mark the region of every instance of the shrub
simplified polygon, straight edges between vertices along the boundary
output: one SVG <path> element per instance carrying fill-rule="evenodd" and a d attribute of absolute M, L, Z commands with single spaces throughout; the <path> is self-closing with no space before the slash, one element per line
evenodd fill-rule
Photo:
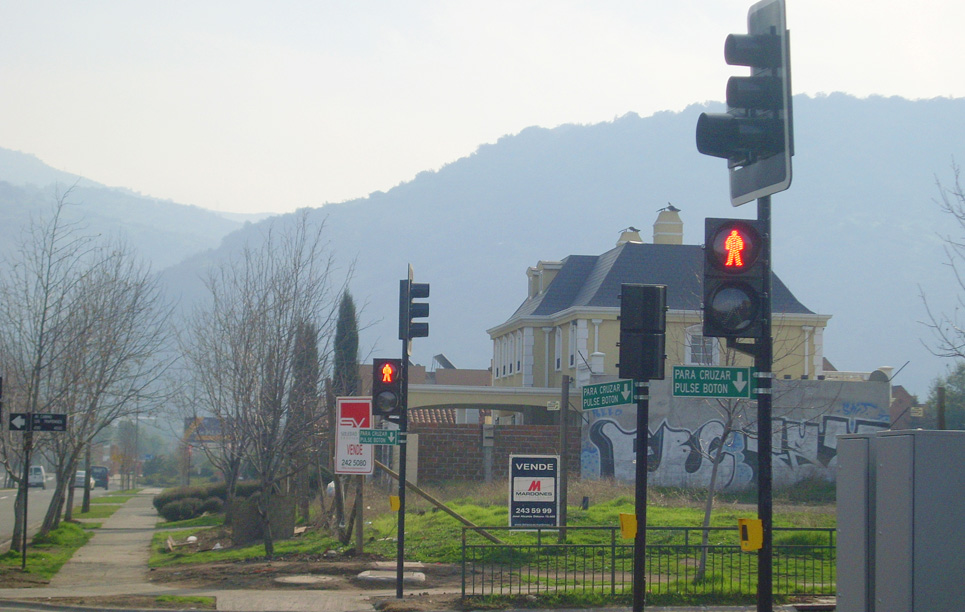
<path fill-rule="evenodd" d="M 187 498 L 203 499 L 207 497 L 203 488 L 198 486 L 186 486 L 172 489 L 167 489 L 155 496 L 152 502 L 156 510 L 160 511 L 165 506 L 174 501 Z"/>
<path fill-rule="evenodd" d="M 220 513 L 223 511 L 224 503 L 219 497 L 210 497 L 203 501 L 199 509 L 199 514 L 207 513 L 211 514 Z"/>
<path fill-rule="evenodd" d="M 236 487 L 236 497 L 241 498 L 247 498 L 260 491 L 261 483 L 258 481 L 250 480 L 248 481 L 239 482 Z"/>
<path fill-rule="evenodd" d="M 197 498 L 184 498 L 169 502 L 158 511 L 165 520 L 170 521 L 186 520 L 200 515 L 200 509 L 203 502 Z"/>
<path fill-rule="evenodd" d="M 156 495 L 152 502 L 155 508 L 161 516 L 168 520 L 184 520 L 182 519 L 169 519 L 167 514 L 176 515 L 184 511 L 183 506 L 172 506 L 172 504 L 189 499 L 196 501 L 204 509 L 196 510 L 196 516 L 204 512 L 214 513 L 223 511 L 227 495 L 227 485 L 224 481 L 200 486 L 186 486 L 167 489 Z M 240 499 L 247 498 L 259 490 L 261 484 L 257 481 L 244 481 L 236 484 L 236 497 Z M 182 518 L 194 518 L 192 516 Z"/>

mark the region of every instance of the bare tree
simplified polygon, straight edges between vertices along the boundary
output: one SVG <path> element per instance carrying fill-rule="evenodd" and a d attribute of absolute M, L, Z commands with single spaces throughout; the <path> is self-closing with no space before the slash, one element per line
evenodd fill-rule
<path fill-rule="evenodd" d="M 927 315 L 924 324 L 932 330 L 933 343 L 926 345 L 935 356 L 965 359 L 965 323 L 962 319 L 962 312 L 965 307 L 965 271 L 962 266 L 965 261 L 965 195 L 960 178 L 960 167 L 953 162 L 952 167 L 953 179 L 951 187 L 947 187 L 937 178 L 936 183 L 940 193 L 939 205 L 942 211 L 950 215 L 958 236 L 948 233 L 942 236 L 946 257 L 946 264 L 952 271 L 959 289 L 954 308 L 951 313 L 933 311 L 922 291 L 921 298 L 925 306 Z"/>
<path fill-rule="evenodd" d="M 50 217 L 32 221 L 14 259 L 0 282 L 0 327 L 3 331 L 0 353 L 5 371 L 12 375 L 15 404 L 24 411 L 67 414 L 68 432 L 39 435 L 55 468 L 55 490 L 40 533 L 56 529 L 79 457 L 93 438 L 119 418 L 158 399 L 160 389 L 155 385 L 166 364 L 157 357 L 163 353 L 169 310 L 161 296 L 156 277 L 123 243 L 106 241 L 84 233 L 81 227 L 62 220 L 70 190 L 58 198 Z M 7 451 L 3 457 L 5 470 L 12 472 Z"/>
<path fill-rule="evenodd" d="M 216 417 L 240 443 L 230 451 L 251 466 L 260 481 L 258 507 L 266 555 L 272 557 L 274 550 L 269 513 L 272 499 L 285 480 L 310 461 L 313 424 L 302 423 L 304 412 L 293 409 L 298 402 L 298 379 L 294 365 L 297 355 L 305 356 L 299 349 L 299 331 L 306 324 L 313 325 L 323 346 L 319 353 L 319 370 L 325 370 L 339 293 L 343 286 L 333 284 L 334 260 L 323 239 L 324 226 L 311 223 L 308 211 L 303 211 L 285 226 L 286 218 L 269 224 L 258 245 L 247 243 L 238 258 L 222 265 L 207 281 L 211 302 L 197 309 L 190 323 L 190 334 L 183 343 L 190 375 L 196 378 L 187 388 L 201 392 L 195 397 L 199 412 Z"/>

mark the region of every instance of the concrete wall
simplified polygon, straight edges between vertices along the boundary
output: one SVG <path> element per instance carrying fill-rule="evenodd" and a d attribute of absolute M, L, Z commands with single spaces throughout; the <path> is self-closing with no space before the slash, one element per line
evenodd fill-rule
<path fill-rule="evenodd" d="M 712 467 L 709 455 L 719 446 L 728 410 L 736 415 L 737 432 L 726 441 L 718 481 L 720 488 L 740 489 L 755 484 L 757 465 L 756 402 L 730 400 L 675 398 L 670 395 L 670 380 L 651 382 L 648 466 L 650 484 L 668 486 L 707 487 Z M 889 427 L 889 383 L 794 380 L 777 380 L 775 384 L 773 408 L 773 479 L 776 487 L 815 475 L 832 480 L 836 466 L 837 435 L 878 431 Z M 625 481 L 634 481 L 634 441 L 636 434 L 636 409 L 634 404 L 587 412 L 582 435 L 581 461 L 583 478 L 614 478 Z"/>

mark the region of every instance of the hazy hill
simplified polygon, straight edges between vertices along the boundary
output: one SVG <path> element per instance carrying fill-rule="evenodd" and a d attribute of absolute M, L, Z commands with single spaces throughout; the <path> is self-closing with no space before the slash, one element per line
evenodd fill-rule
<path fill-rule="evenodd" d="M 558 260 L 570 254 L 598 254 L 613 247 L 621 229 L 634 224 L 647 239 L 658 209 L 670 202 L 682 210 L 686 243 L 701 244 L 705 216 L 756 217 L 754 203 L 733 210 L 727 198 L 725 162 L 696 153 L 693 128 L 704 105 L 694 105 L 679 113 L 664 112 L 645 119 L 631 114 L 597 125 L 566 125 L 554 129 L 530 128 L 487 145 L 437 171 L 421 173 L 411 181 L 360 200 L 323 206 L 314 213 L 326 216 L 333 245 L 342 261 L 358 258 L 352 292 L 363 308 L 363 356 L 396 356 L 400 350 L 397 335 L 398 282 L 412 263 L 417 280 L 431 283 L 430 338 L 415 341 L 414 361 L 430 365 L 433 354 L 444 353 L 459 367 L 488 367 L 492 347 L 485 330 L 508 318 L 526 295 L 525 269 L 541 260 Z M 955 291 L 938 235 L 950 226 L 936 204 L 936 177 L 951 179 L 950 165 L 965 143 L 965 100 L 858 99 L 838 94 L 817 98 L 795 97 L 796 146 L 793 187 L 773 199 L 775 270 L 806 307 L 833 316 L 826 337 L 826 355 L 839 369 L 866 371 L 882 365 L 907 366 L 894 381 L 921 395 L 946 363 L 931 356 L 921 342 L 927 338 L 919 286 L 939 308 L 950 308 Z M 199 262 L 219 256 L 214 252 L 202 260 L 184 262 L 171 276 L 186 280 Z"/>
<path fill-rule="evenodd" d="M 231 217 L 196 207 L 145 197 L 125 189 L 110 188 L 90 180 L 51 168 L 34 156 L 0 148 L 0 244 L 11 245 L 16 243 L 21 229 L 33 213 L 47 213 L 58 197 L 70 188 L 68 218 L 82 220 L 89 232 L 110 235 L 122 235 L 159 269 L 172 265 L 199 251 L 216 247 L 222 237 L 243 226 L 243 219 Z"/>
<path fill-rule="evenodd" d="M 613 247 L 621 229 L 634 224 L 648 240 L 658 209 L 671 202 L 681 210 L 687 244 L 702 243 L 704 217 L 755 217 L 753 203 L 733 210 L 727 198 L 725 161 L 698 155 L 693 140 L 698 113 L 717 106 L 694 105 L 678 113 L 667 112 L 644 118 L 631 114 L 597 125 L 566 125 L 554 129 L 530 128 L 482 146 L 465 158 L 363 199 L 318 207 L 312 213 L 327 220 L 332 246 L 345 270 L 355 260 L 356 272 L 350 287 L 361 309 L 363 358 L 400 355 L 397 327 L 398 282 L 412 263 L 417 280 L 431 283 L 430 338 L 415 341 L 414 361 L 428 365 L 435 354 L 444 353 L 459 367 L 488 368 L 492 348 L 485 330 L 507 319 L 526 296 L 526 267 L 572 254 L 599 254 Z M 922 343 L 928 339 L 919 287 L 940 310 L 953 309 L 957 287 L 946 265 L 939 234 L 955 230 L 937 206 L 936 176 L 948 182 L 954 155 L 961 157 L 965 139 L 965 99 L 912 101 L 896 98 L 861 99 L 835 94 L 818 98 L 796 97 L 794 178 L 792 187 L 773 198 L 775 270 L 800 301 L 813 311 L 833 315 L 825 339 L 825 355 L 841 370 L 865 370 L 910 362 L 894 381 L 923 396 L 946 362 L 932 357 Z M 208 237 L 207 249 L 223 229 L 207 230 L 202 222 L 172 219 L 173 215 L 212 213 L 142 198 L 114 190 L 109 196 L 92 184 L 79 200 L 98 205 L 95 215 L 135 232 L 169 220 L 163 232 L 196 228 L 199 236 L 174 235 L 178 253 L 188 252 L 193 240 Z M 261 226 L 252 223 L 229 235 L 216 250 L 202 252 L 164 271 L 167 283 L 189 303 L 200 291 L 199 275 L 210 265 L 236 249 Z M 42 189 L 0 184 L 0 218 L 6 226 L 13 202 L 32 202 L 47 197 Z M 0 156 L 0 181 L 9 180 Z M 160 259 L 171 254 L 155 251 L 150 256 Z"/>

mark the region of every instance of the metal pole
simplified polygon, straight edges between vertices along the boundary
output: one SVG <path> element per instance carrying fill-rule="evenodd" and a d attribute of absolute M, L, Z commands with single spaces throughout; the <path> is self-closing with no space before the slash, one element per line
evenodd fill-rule
<path fill-rule="evenodd" d="M 648 475 L 647 464 L 649 429 L 649 381 L 634 381 L 635 397 L 637 401 L 635 487 L 635 511 L 637 526 L 634 544 L 633 599 L 633 612 L 640 612 L 644 609 L 646 584 L 645 572 L 646 552 L 647 479 Z"/>
<path fill-rule="evenodd" d="M 28 516 L 29 472 L 30 456 L 32 449 L 32 413 L 27 415 L 27 430 L 24 435 L 24 458 L 22 487 L 23 495 L 22 534 L 22 542 L 21 549 L 22 563 L 21 568 L 23 572 L 26 567 L 27 535 L 28 525 Z"/>
<path fill-rule="evenodd" d="M 560 459 L 559 524 L 561 528 L 558 533 L 558 539 L 561 544 L 566 541 L 567 507 L 568 466 L 567 457 L 568 423 L 569 387 L 571 378 L 567 375 L 563 375 L 562 380 L 560 416 Z"/>
<path fill-rule="evenodd" d="M 398 517 L 396 597 L 399 599 L 403 598 L 404 560 L 406 484 L 407 412 L 408 386 L 408 340 L 402 340 L 401 386 L 399 432 L 399 455 L 400 459 L 399 472 L 399 499 L 400 503 Z"/>
<path fill-rule="evenodd" d="M 757 612 L 771 612 L 773 604 L 772 581 L 773 564 L 772 528 L 772 387 L 773 349 L 771 331 L 772 314 L 771 283 L 771 200 L 769 195 L 757 200 L 759 221 L 763 223 L 765 236 L 762 255 L 764 263 L 761 304 L 762 309 L 760 346 L 756 352 L 755 362 L 758 378 L 757 384 L 758 402 L 758 510 L 763 530 L 763 542 L 758 557 L 758 595 Z"/>

